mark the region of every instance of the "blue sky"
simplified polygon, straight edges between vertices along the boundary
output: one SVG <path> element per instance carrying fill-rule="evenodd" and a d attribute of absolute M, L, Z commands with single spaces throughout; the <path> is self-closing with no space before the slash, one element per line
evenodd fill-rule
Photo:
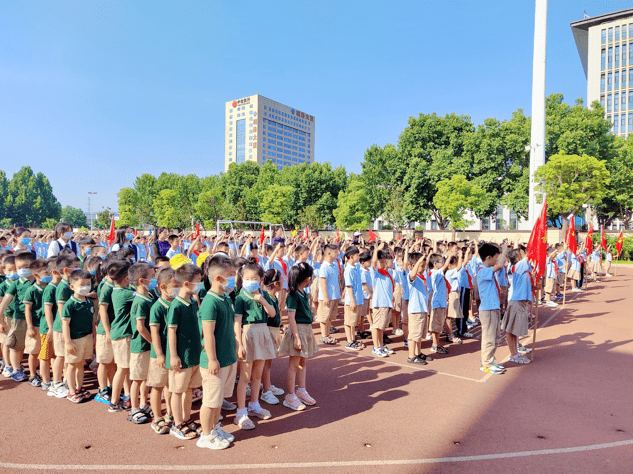
<path fill-rule="evenodd" d="M 224 101 L 258 93 L 315 116 L 315 160 L 345 166 L 350 172 L 359 172 L 366 147 L 396 142 L 409 117 L 424 112 L 469 114 L 477 125 L 488 117 L 507 118 L 520 107 L 530 116 L 534 12 L 533 0 L 359 2 L 355 1 L 243 1 L 239 2 L 81 1 L 47 1 L 0 2 L 0 168 L 11 175 L 25 164 L 47 175 L 61 204 L 87 209 L 88 191 L 96 192 L 93 208 L 116 207 L 118 189 L 133 185 L 135 177 L 145 172 L 157 175 L 162 171 L 205 176 L 224 170 Z M 592 16 L 631 7 L 630 1 L 579 1 L 549 2 L 547 93 L 562 92 L 569 103 L 586 95 L 586 82 L 569 24 L 583 17 L 584 8 Z"/>

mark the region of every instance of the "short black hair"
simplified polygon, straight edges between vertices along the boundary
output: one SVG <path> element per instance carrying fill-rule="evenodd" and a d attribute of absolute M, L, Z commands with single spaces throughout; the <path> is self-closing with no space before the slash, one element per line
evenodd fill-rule
<path fill-rule="evenodd" d="M 308 264 L 304 262 L 300 262 L 291 268 L 289 272 L 288 279 L 288 288 L 289 294 L 295 295 L 298 290 L 299 285 L 304 281 L 309 278 L 313 277 L 313 271 L 312 267 Z"/>
<path fill-rule="evenodd" d="M 508 260 L 510 261 L 511 265 L 514 265 L 519 262 L 522 258 L 521 254 L 519 250 L 520 249 L 513 249 L 508 252 Z"/>
<path fill-rule="evenodd" d="M 215 276 L 227 269 L 236 269 L 236 263 L 230 258 L 224 255 L 217 255 L 206 259 L 201 268 L 203 276 L 203 280 L 207 289 L 210 288 L 211 282 Z"/>
<path fill-rule="evenodd" d="M 444 260 L 444 258 L 442 255 L 434 253 L 435 254 L 432 254 L 429 260 L 429 263 L 432 267 L 436 263 L 442 260 Z"/>
<path fill-rule="evenodd" d="M 15 255 L 15 260 L 16 264 L 24 262 L 30 263 L 36 260 L 36 256 L 32 253 L 29 251 L 22 251 Z"/>
<path fill-rule="evenodd" d="M 82 279 L 91 280 L 91 276 L 89 272 L 87 270 L 83 269 L 76 269 L 70 274 L 69 279 L 69 283 L 74 283 L 79 280 Z"/>
<path fill-rule="evenodd" d="M 269 268 L 264 274 L 263 281 L 263 285 L 268 287 L 272 285 L 272 284 L 281 280 L 281 272 L 278 270 L 274 268 Z"/>
<path fill-rule="evenodd" d="M 498 246 L 494 244 L 490 243 L 485 243 L 479 247 L 479 254 L 482 261 L 489 257 L 492 257 L 496 255 L 500 254 L 500 250 Z"/>
<path fill-rule="evenodd" d="M 144 278 L 149 279 L 148 276 L 153 272 L 153 268 L 150 264 L 143 262 L 139 263 L 134 263 L 128 270 L 128 275 L 132 284 L 137 284 L 139 279 Z"/>
<path fill-rule="evenodd" d="M 202 276 L 202 270 L 194 264 L 188 263 L 178 268 L 175 273 L 176 282 L 180 285 L 187 281 L 191 282 L 196 274 Z"/>
<path fill-rule="evenodd" d="M 346 248 L 345 253 L 345 258 L 348 259 L 355 255 L 360 253 L 359 249 L 355 246 L 350 246 Z"/>
<path fill-rule="evenodd" d="M 170 267 L 165 267 L 160 270 L 157 276 L 157 286 L 159 287 L 164 284 L 168 284 L 174 277 L 175 279 L 175 271 Z"/>
<path fill-rule="evenodd" d="M 115 282 L 119 283 L 123 280 L 128 276 L 128 271 L 132 264 L 126 259 L 118 259 L 112 261 L 108 267 L 107 273 L 111 280 Z"/>
<path fill-rule="evenodd" d="M 170 234 L 172 235 L 169 235 L 167 240 L 170 244 L 171 243 L 175 240 L 179 238 L 179 236 L 175 234 Z"/>
<path fill-rule="evenodd" d="M 80 246 L 84 245 L 96 245 L 95 241 L 90 237 L 83 237 L 77 242 Z"/>
<path fill-rule="evenodd" d="M 56 268 L 58 272 L 62 272 L 64 268 L 67 268 L 74 264 L 78 264 L 79 260 L 71 250 L 71 255 L 65 254 L 59 254 L 56 261 Z"/>
<path fill-rule="evenodd" d="M 156 264 L 167 262 L 168 264 L 170 260 L 168 257 L 164 256 L 159 256 L 154 259 L 155 266 Z"/>
<path fill-rule="evenodd" d="M 390 250 L 386 248 L 385 249 L 379 250 L 377 256 L 379 260 L 393 260 L 393 256 Z"/>
<path fill-rule="evenodd" d="M 361 253 L 360 254 L 359 259 L 361 263 L 363 263 L 372 260 L 372 254 L 370 251 L 366 250 Z"/>

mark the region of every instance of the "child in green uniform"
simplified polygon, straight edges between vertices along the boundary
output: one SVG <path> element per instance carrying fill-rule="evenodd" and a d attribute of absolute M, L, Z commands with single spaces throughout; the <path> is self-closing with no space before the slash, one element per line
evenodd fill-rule
<path fill-rule="evenodd" d="M 171 394 L 168 387 L 168 372 L 165 366 L 165 355 L 167 342 L 166 317 L 171 303 L 180 290 L 176 283 L 174 270 L 170 268 L 163 268 L 157 274 L 157 285 L 161 296 L 153 305 L 150 311 L 150 329 L 152 340 L 147 385 L 152 388 L 150 396 L 150 402 L 154 418 L 151 427 L 158 434 L 168 434 L 173 418 L 171 410 Z M 162 416 L 161 393 L 164 395 L 167 417 Z"/>
<path fill-rule="evenodd" d="M 128 272 L 131 266 L 130 262 L 126 259 L 114 261 L 109 268 L 108 273 L 115 285 L 112 294 L 112 303 L 114 311 L 114 318 L 111 324 L 110 330 L 114 359 L 117 368 L 113 380 L 111 400 L 109 408 L 109 412 L 116 412 L 131 408 L 129 399 L 130 389 L 129 375 L 131 342 L 132 333 L 130 312 L 134 297 L 135 288 L 131 286 Z M 120 396 L 122 387 L 125 394 L 125 399 Z"/>
<path fill-rule="evenodd" d="M 69 282 L 73 295 L 67 300 L 62 309 L 61 316 L 65 349 L 65 356 L 67 364 L 66 378 L 69 388 L 67 399 L 74 403 L 84 402 L 90 398 L 90 393 L 83 389 L 84 371 L 85 361 L 93 355 L 93 333 L 94 303 L 85 297 L 91 292 L 91 277 L 89 271 L 78 269 L 73 271 L 69 277 Z"/>
<path fill-rule="evenodd" d="M 44 316 L 40 320 L 40 334 L 41 348 L 39 356 L 40 366 L 40 374 L 42 378 L 42 390 L 47 391 L 47 395 L 51 396 L 55 396 L 55 387 L 51 380 L 51 360 L 54 356 L 54 342 L 53 328 L 55 316 L 57 312 L 56 295 L 57 287 L 62 279 L 62 275 L 57 271 L 56 264 L 56 258 L 47 259 L 47 269 L 50 276 L 45 278 L 51 279 L 45 288 L 42 295 L 43 312 Z"/>
<path fill-rule="evenodd" d="M 319 350 L 318 349 L 312 328 L 313 318 L 308 297 L 304 289 L 309 287 L 313 273 L 312 266 L 302 262 L 291 268 L 289 275 L 289 293 L 287 298 L 288 318 L 289 326 L 280 345 L 279 354 L 289 354 L 289 366 L 287 380 L 287 387 L 288 393 L 284 400 L 283 405 L 294 410 L 304 410 L 307 405 L 313 405 L 317 402 L 309 395 L 306 389 L 306 360 Z M 295 383 L 298 377 L 298 388 L 295 393 Z"/>
<path fill-rule="evenodd" d="M 137 424 L 145 423 L 150 421 L 149 415 L 152 408 L 147 404 L 148 392 L 146 381 L 148 376 L 151 342 L 151 337 L 149 325 L 150 311 L 154 302 L 151 291 L 155 289 L 157 281 L 154 277 L 154 269 L 149 263 L 135 263 L 129 270 L 130 283 L 136 286 L 136 291 L 131 309 L 131 320 L 133 336 L 131 340 L 130 371 L 131 388 L 130 392 L 131 410 L 127 419 Z"/>
<path fill-rule="evenodd" d="M 3 369 L 2 375 L 7 378 L 11 377 L 13 371 L 11 365 L 8 346 L 5 343 L 6 337 L 10 327 L 13 311 L 13 310 L 10 304 L 5 311 L 0 313 L 0 344 L 2 345 Z M 4 297 L 7 290 L 13 282 L 18 279 L 15 266 L 15 257 L 10 254 L 3 256 L 2 262 L 5 279 L 0 286 L 0 303 Z"/>
<path fill-rule="evenodd" d="M 198 306 L 192 296 L 199 293 L 202 286 L 202 270 L 194 264 L 185 264 L 176 270 L 175 279 L 180 288 L 178 295 L 171 304 L 166 317 L 166 322 L 168 329 L 168 341 L 166 355 L 166 367 L 169 371 L 169 387 L 172 394 L 171 404 L 174 421 L 170 433 L 180 439 L 187 440 L 196 438 L 201 425 L 191 421 L 190 416 L 192 400 L 192 389 L 200 386 L 202 382 L 199 368 L 201 347 L 198 316 Z"/>
<path fill-rule="evenodd" d="M 275 316 L 268 318 L 267 323 L 276 351 L 279 347 L 281 320 L 279 304 L 277 296 L 283 287 L 283 282 L 281 272 L 275 268 L 271 268 L 265 272 L 262 282 L 265 289 L 262 293 L 266 299 L 275 309 Z M 262 378 L 263 391 L 260 399 L 268 404 L 275 405 L 279 404 L 279 399 L 276 397 L 284 394 L 284 390 L 275 386 L 271 382 L 270 372 L 272 364 L 272 358 L 265 362 Z"/>
<path fill-rule="evenodd" d="M 203 347 L 200 363 L 203 387 L 203 397 L 200 415 L 203 432 L 197 442 L 198 447 L 213 449 L 226 449 L 234 439 L 232 435 L 223 431 L 219 421 L 223 399 L 231 396 L 235 383 L 237 364 L 235 326 L 241 324 L 236 318 L 231 298 L 225 294 L 225 288 L 229 286 L 229 281 L 235 274 L 235 266 L 231 259 L 222 255 L 215 255 L 209 262 L 206 275 L 210 289 L 200 308 Z"/>
<path fill-rule="evenodd" d="M 29 268 L 30 264 L 35 261 L 36 256 L 30 252 L 25 251 L 15 255 L 15 261 L 16 271 L 19 278 L 13 282 L 6 292 L 0 306 L 0 313 L 3 313 L 12 302 L 13 309 L 13 317 L 9 331 L 5 343 L 9 348 L 11 365 L 14 369 L 11 378 L 18 383 L 24 381 L 29 377 L 22 371 L 21 362 L 25 347 L 25 343 L 27 327 L 24 311 L 24 296 L 34 281 Z"/>
<path fill-rule="evenodd" d="M 27 329 L 25 345 L 25 352 L 29 355 L 28 359 L 29 371 L 30 375 L 29 384 L 35 387 L 40 387 L 42 383 L 41 374 L 37 375 L 37 359 L 41 350 L 40 327 L 42 323 L 46 324 L 42 299 L 44 290 L 51 278 L 47 269 L 48 262 L 44 260 L 35 260 L 29 267 L 34 278 L 35 282 L 27 291 L 23 299 Z"/>
<path fill-rule="evenodd" d="M 96 354 L 96 361 L 99 365 L 97 371 L 97 378 L 99 386 L 99 390 L 94 399 L 109 406 L 111 401 L 112 389 L 112 383 L 116 370 L 112 345 L 111 334 L 111 324 L 114 319 L 114 308 L 112 304 L 112 296 L 114 284 L 108 274 L 111 263 L 117 260 L 115 254 L 110 254 L 103 262 L 98 271 L 102 273 L 103 277 L 97 289 L 99 304 L 99 320 L 96 331 L 96 342 L 95 346 Z"/>

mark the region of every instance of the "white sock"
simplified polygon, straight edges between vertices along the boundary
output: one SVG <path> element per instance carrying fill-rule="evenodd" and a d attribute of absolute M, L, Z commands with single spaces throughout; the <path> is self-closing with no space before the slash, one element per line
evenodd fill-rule
<path fill-rule="evenodd" d="M 247 409 L 245 408 L 242 409 L 238 408 L 237 411 L 236 415 L 238 419 L 238 420 L 243 416 L 247 416 Z"/>

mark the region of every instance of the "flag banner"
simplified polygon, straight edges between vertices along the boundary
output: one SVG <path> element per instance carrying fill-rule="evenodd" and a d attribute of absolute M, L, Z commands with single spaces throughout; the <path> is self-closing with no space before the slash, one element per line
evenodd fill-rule
<path fill-rule="evenodd" d="M 593 250 L 593 244 L 592 240 L 593 228 L 592 224 L 589 224 L 589 226 L 587 236 L 585 242 L 585 247 L 590 254 Z"/>
<path fill-rule="evenodd" d="M 114 241 L 116 237 L 115 234 L 115 223 L 114 216 L 112 216 L 110 230 L 108 238 L 108 244 L 111 245 Z"/>
<path fill-rule="evenodd" d="M 263 243 L 265 239 L 265 227 L 263 226 L 261 231 L 260 238 L 260 245 L 263 244 Z"/>
<path fill-rule="evenodd" d="M 621 231 L 616 242 L 616 249 L 618 257 L 619 259 L 622 250 L 623 244 L 623 231 Z"/>
<path fill-rule="evenodd" d="M 575 225 L 575 218 L 573 214 L 569 220 L 569 224 L 566 235 L 565 242 L 572 253 L 575 254 L 577 253 L 577 245 Z"/>
<path fill-rule="evenodd" d="M 377 237 L 370 228 L 369 231 L 369 235 L 367 241 L 370 242 L 375 242 L 377 239 Z"/>
<path fill-rule="evenodd" d="M 532 274 L 533 292 L 538 283 L 545 273 L 546 269 L 547 247 L 547 203 L 545 200 L 541 213 L 532 230 L 528 243 L 528 250 L 527 257 L 532 267 Z"/>

